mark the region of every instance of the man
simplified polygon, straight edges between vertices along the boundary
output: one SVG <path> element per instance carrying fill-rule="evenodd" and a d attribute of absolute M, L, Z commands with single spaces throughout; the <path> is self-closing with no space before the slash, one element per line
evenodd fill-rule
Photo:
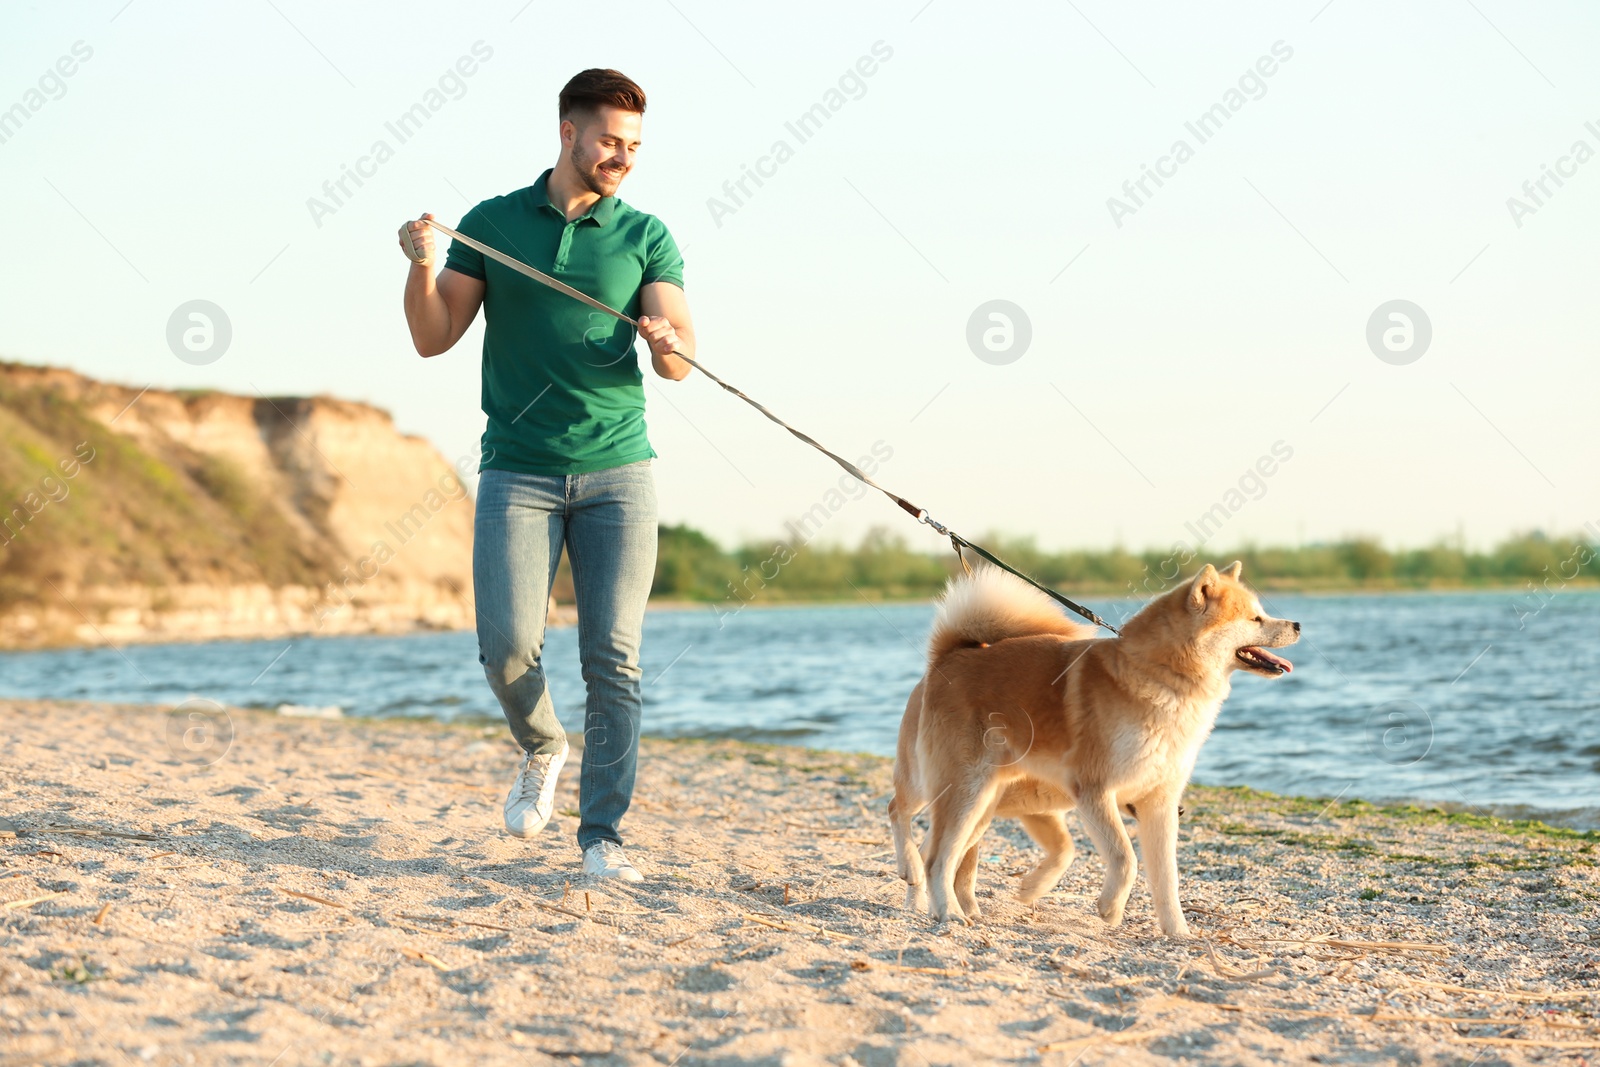
<path fill-rule="evenodd" d="M 476 509 L 474 559 L 479 659 L 526 759 L 504 803 L 505 828 L 519 838 L 537 834 L 551 818 L 558 775 L 568 755 L 566 736 L 555 715 L 540 661 L 549 594 L 564 545 L 570 559 L 579 619 L 580 655 L 587 693 L 578 832 L 585 874 L 636 882 L 642 878 L 624 852 L 618 826 L 632 799 L 641 715 L 639 654 L 644 610 L 654 573 L 658 521 L 634 329 L 453 241 L 439 276 L 426 215 L 401 227 L 400 244 L 412 261 L 403 303 L 415 347 L 424 358 L 446 352 L 462 337 L 482 304 L 486 319 L 482 359 L 482 406 L 487 417 Z M 694 357 L 694 333 L 682 286 L 682 258 L 665 225 L 614 196 L 636 160 L 646 99 L 639 86 L 615 70 L 589 69 L 573 77 L 559 95 L 560 153 L 555 165 L 527 188 L 480 203 L 461 220 L 459 231 L 543 271 L 637 319 L 657 375 L 680 381 L 691 368 L 674 350 Z"/>

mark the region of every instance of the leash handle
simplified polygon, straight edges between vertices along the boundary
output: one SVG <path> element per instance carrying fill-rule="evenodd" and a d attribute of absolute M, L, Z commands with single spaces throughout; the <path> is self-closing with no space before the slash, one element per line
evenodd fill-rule
<path fill-rule="evenodd" d="M 971 574 L 961 548 L 968 548 L 992 564 L 1029 584 L 1079 616 L 1120 636 L 1120 632 L 1096 614 L 1006 563 L 989 551 L 954 532 L 931 517 L 928 512 L 880 485 L 854 464 L 828 449 L 813 438 L 789 424 L 766 407 L 682 352 L 674 349 L 672 353 L 720 387 L 745 402 L 798 439 L 830 458 L 850 475 L 882 493 L 908 514 L 949 539 L 963 567 Z M 433 220 L 419 220 L 514 271 L 637 328 L 637 321 L 591 296 L 492 247 Z"/>

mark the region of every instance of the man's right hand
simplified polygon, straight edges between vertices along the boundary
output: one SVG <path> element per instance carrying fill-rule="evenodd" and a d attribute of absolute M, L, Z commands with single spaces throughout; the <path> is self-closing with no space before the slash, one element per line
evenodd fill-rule
<path fill-rule="evenodd" d="M 430 213 L 424 213 L 419 220 L 407 222 L 399 229 L 399 243 L 403 251 L 412 262 L 419 265 L 431 265 L 434 259 L 435 249 L 432 227 L 428 223 L 435 217 Z"/>

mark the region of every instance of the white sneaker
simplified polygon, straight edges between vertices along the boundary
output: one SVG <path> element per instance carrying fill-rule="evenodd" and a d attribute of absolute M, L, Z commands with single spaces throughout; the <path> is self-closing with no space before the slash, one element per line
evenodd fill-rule
<path fill-rule="evenodd" d="M 554 797 L 558 776 L 567 758 L 569 749 L 564 746 L 559 752 L 545 755 L 528 755 L 506 798 L 504 806 L 504 820 L 507 831 L 512 835 L 523 838 L 531 837 L 543 829 L 553 814 Z"/>
<path fill-rule="evenodd" d="M 583 874 L 603 878 L 613 878 L 632 883 L 643 882 L 642 876 L 628 860 L 621 845 L 610 841 L 600 841 L 590 846 L 584 851 L 583 864 Z"/>

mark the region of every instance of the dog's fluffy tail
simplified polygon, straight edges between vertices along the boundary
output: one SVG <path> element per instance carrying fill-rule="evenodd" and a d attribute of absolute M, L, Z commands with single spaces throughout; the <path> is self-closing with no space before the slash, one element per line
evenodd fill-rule
<path fill-rule="evenodd" d="M 985 565 L 974 569 L 973 573 L 952 579 L 940 600 L 929 644 L 929 662 L 935 662 L 955 649 L 995 643 L 1009 638 L 1042 634 L 1056 634 L 1078 639 L 1094 637 L 1093 627 L 1069 621 L 1057 604 L 1042 592 L 996 567 Z"/>

